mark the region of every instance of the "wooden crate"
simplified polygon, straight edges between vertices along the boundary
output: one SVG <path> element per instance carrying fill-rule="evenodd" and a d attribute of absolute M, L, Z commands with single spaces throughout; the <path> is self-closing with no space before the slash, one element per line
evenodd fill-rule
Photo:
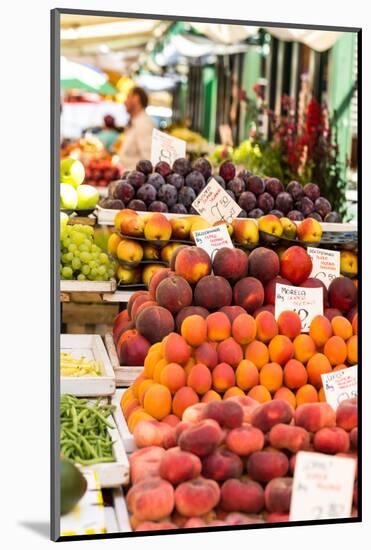
<path fill-rule="evenodd" d="M 137 377 L 143 370 L 143 366 L 124 366 L 120 365 L 119 359 L 117 355 L 112 333 L 108 332 L 105 336 L 104 339 L 107 351 L 115 374 L 116 386 L 121 387 L 128 387 L 134 382 Z"/>

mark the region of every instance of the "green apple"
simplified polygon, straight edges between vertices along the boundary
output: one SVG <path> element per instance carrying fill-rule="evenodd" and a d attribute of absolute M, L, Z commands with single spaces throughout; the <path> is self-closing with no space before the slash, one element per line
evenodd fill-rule
<path fill-rule="evenodd" d="M 84 184 L 77 187 L 77 209 L 88 209 L 95 208 L 99 200 L 99 194 L 97 190 L 94 186 Z"/>
<path fill-rule="evenodd" d="M 65 183 L 61 183 L 60 188 L 60 207 L 66 209 L 76 209 L 78 199 L 76 190 L 72 185 Z"/>
<path fill-rule="evenodd" d="M 85 172 L 84 165 L 78 160 L 71 158 L 64 158 L 60 163 L 60 182 L 65 183 L 72 185 L 76 188 L 84 181 L 85 176 Z"/>

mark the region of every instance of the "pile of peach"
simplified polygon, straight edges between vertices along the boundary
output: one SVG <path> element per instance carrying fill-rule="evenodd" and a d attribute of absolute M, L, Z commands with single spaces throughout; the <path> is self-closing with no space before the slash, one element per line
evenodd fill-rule
<path fill-rule="evenodd" d="M 285 401 L 279 400 L 261 404 L 248 397 L 236 396 L 227 401 L 200 403 L 187 409 L 182 420 L 173 426 L 155 421 L 141 421 L 135 429 L 134 436 L 139 449 L 129 457 L 132 485 L 127 494 L 127 503 L 134 531 L 145 531 L 263 523 L 288 522 L 289 518 L 292 484 L 297 451 L 309 451 L 344 456 L 357 460 L 357 405 L 354 399 L 342 402 L 336 412 L 326 403 L 310 403 L 299 406 L 296 411 Z M 357 482 L 354 483 L 352 515 L 357 515 Z M 159 429 L 166 425 L 166 430 Z"/>
<path fill-rule="evenodd" d="M 297 314 L 289 311 L 281 312 L 277 322 L 271 312 L 263 311 L 255 318 L 246 313 L 238 314 L 232 323 L 224 312 L 210 313 L 206 319 L 198 315 L 186 317 L 181 326 L 181 335 L 172 332 L 161 342 L 151 346 L 144 362 L 144 370 L 125 394 L 124 413 L 131 432 L 140 418 L 162 420 L 171 415 L 181 418 L 185 409 L 196 403 L 226 399 L 238 395 L 246 395 L 262 403 L 274 399 L 284 399 L 294 408 L 302 403 L 324 401 L 321 375 L 346 368 L 357 363 L 357 329 L 355 317 L 352 325 L 345 317 L 335 316 L 331 322 L 324 316 L 316 316 L 311 323 L 309 334 L 301 334 L 301 323 Z"/>
<path fill-rule="evenodd" d="M 174 251 L 170 260 L 170 268 L 164 268 L 154 273 L 149 282 L 148 291 L 136 291 L 129 300 L 127 310 L 119 314 L 114 322 L 113 333 L 121 365 L 142 365 L 151 345 L 158 342 L 174 331 L 180 333 L 182 323 L 186 318 L 195 314 L 205 318 L 218 312 L 226 314 L 231 324 L 237 315 L 244 313 L 260 319 L 258 325 L 258 340 L 267 345 L 279 332 L 273 317 L 275 313 L 275 291 L 277 283 L 294 286 L 323 288 L 324 316 L 330 320 L 335 316 L 347 316 L 351 323 L 357 311 L 357 288 L 349 277 L 339 277 L 333 280 L 328 290 L 319 279 L 311 278 L 312 261 L 304 248 L 293 246 L 284 251 L 281 256 L 269 248 L 258 247 L 248 255 L 240 249 L 221 248 L 215 255 L 212 262 L 205 251 L 197 247 L 181 246 Z M 316 351 L 322 351 L 323 339 L 327 340 L 333 333 L 324 325 L 322 336 L 315 338 Z M 282 325 L 293 324 L 287 330 L 287 336 L 292 339 L 298 334 L 298 321 L 283 321 Z M 227 321 L 220 320 L 221 325 L 228 323 L 226 327 L 220 329 L 220 335 L 214 341 L 219 341 L 231 337 L 231 328 Z M 347 327 L 339 335 L 347 340 L 353 335 Z M 250 330 L 248 326 L 246 339 L 236 341 L 243 345 L 249 344 Z M 188 342 L 193 346 L 201 345 L 193 342 Z M 339 361 L 334 364 L 344 363 L 345 358 Z M 272 362 L 282 363 L 271 358 Z M 258 368 L 264 365 L 256 364 Z"/>

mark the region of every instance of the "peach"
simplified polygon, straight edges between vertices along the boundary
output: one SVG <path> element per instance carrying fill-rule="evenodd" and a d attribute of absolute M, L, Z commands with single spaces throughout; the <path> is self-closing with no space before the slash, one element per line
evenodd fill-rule
<path fill-rule="evenodd" d="M 355 398 L 342 401 L 339 405 L 336 411 L 336 425 L 342 428 L 347 431 L 351 431 L 352 429 L 357 427 L 358 423 L 358 415 L 357 400 Z"/>
<path fill-rule="evenodd" d="M 210 274 L 212 269 L 211 260 L 208 254 L 203 249 L 196 247 L 187 247 L 179 250 L 175 260 L 175 273 L 183 277 L 188 283 L 195 284 L 202 278 Z"/>
<path fill-rule="evenodd" d="M 352 449 L 357 449 L 358 445 L 358 427 L 355 427 L 351 429 L 350 434 L 350 442 Z"/>
<path fill-rule="evenodd" d="M 245 350 L 245 359 L 250 361 L 260 370 L 263 366 L 269 362 L 269 352 L 268 347 L 263 343 L 255 340 L 248 344 Z"/>
<path fill-rule="evenodd" d="M 257 368 L 252 361 L 245 359 L 239 363 L 235 373 L 236 380 L 237 386 L 243 390 L 248 390 L 255 386 L 259 384 L 259 372 Z"/>
<path fill-rule="evenodd" d="M 115 334 L 117 336 L 121 328 L 126 328 L 126 327 L 130 322 L 129 314 L 128 313 L 127 309 L 123 311 L 122 311 L 115 317 L 113 327 L 113 334 L 115 342 L 116 343 L 117 338 L 115 338 Z"/>
<path fill-rule="evenodd" d="M 244 525 L 253 524 L 251 525 L 265 523 L 261 517 L 257 515 L 249 515 L 244 513 L 238 512 L 232 512 L 226 515 L 225 521 L 227 525 Z"/>
<path fill-rule="evenodd" d="M 310 442 L 310 435 L 308 431 L 301 427 L 282 423 L 278 423 L 273 426 L 269 433 L 269 444 L 276 449 L 284 449 L 296 454 L 299 451 L 308 449 Z"/>
<path fill-rule="evenodd" d="M 332 336 L 326 343 L 323 350 L 331 365 L 335 366 L 336 365 L 344 363 L 347 357 L 347 348 L 346 344 L 343 339 L 339 336 Z"/>
<path fill-rule="evenodd" d="M 346 315 L 346 318 L 352 323 L 355 316 L 358 312 L 358 306 L 356 305 L 352 307 Z M 342 315 L 341 311 L 339 314 L 340 315 Z"/>
<path fill-rule="evenodd" d="M 332 329 L 334 335 L 340 337 L 344 340 L 348 340 L 353 334 L 352 324 L 350 322 L 347 318 L 339 315 L 332 318 L 331 323 Z"/>
<path fill-rule="evenodd" d="M 265 303 L 269 305 L 275 305 L 276 291 L 276 283 L 281 284 L 289 286 L 292 286 L 292 283 L 287 279 L 278 276 L 273 278 L 266 284 L 265 289 Z"/>
<path fill-rule="evenodd" d="M 264 446 L 264 436 L 262 430 L 247 424 L 245 424 L 237 428 L 232 429 L 227 435 L 226 440 L 226 445 L 229 450 L 240 456 L 247 456 L 253 452 L 262 450 Z"/>
<path fill-rule="evenodd" d="M 166 341 L 163 342 L 163 355 L 166 360 L 170 363 L 177 363 L 181 365 L 186 364 L 189 359 L 191 354 L 191 350 L 185 339 L 180 335 L 176 333 L 171 333 L 166 337 Z"/>
<path fill-rule="evenodd" d="M 272 279 L 278 275 L 280 268 L 280 262 L 278 254 L 271 249 L 263 247 L 256 247 L 249 255 L 248 264 L 249 275 L 261 281 L 265 285 Z"/>
<path fill-rule="evenodd" d="M 266 515 L 266 522 L 269 523 L 285 523 L 290 521 L 290 518 L 288 513 L 281 513 L 273 512 Z"/>
<path fill-rule="evenodd" d="M 305 249 L 299 246 L 292 246 L 285 250 L 280 259 L 280 265 L 281 275 L 295 285 L 299 285 L 308 278 L 312 270 L 312 261 Z"/>
<path fill-rule="evenodd" d="M 179 245 L 181 246 L 176 246 L 173 250 L 173 251 L 170 257 L 169 266 L 171 270 L 175 272 L 175 264 L 177 256 L 182 249 L 189 248 L 189 245 Z M 180 244 L 178 243 L 172 243 L 175 244 Z"/>
<path fill-rule="evenodd" d="M 177 447 L 167 450 L 161 459 L 159 472 L 161 477 L 174 485 L 176 485 L 185 481 L 196 478 L 201 474 L 202 464 L 198 456 L 181 450 Z"/>
<path fill-rule="evenodd" d="M 186 386 L 179 389 L 174 395 L 172 405 L 172 411 L 177 417 L 182 418 L 183 413 L 186 408 L 190 406 L 199 402 L 199 399 L 196 392 L 191 388 Z"/>
<path fill-rule="evenodd" d="M 120 365 L 133 366 L 140 366 L 144 364 L 144 361 L 150 346 L 150 343 L 143 334 L 139 334 L 135 329 L 129 333 L 131 334 L 124 333 L 120 338 L 117 345 L 117 353 L 120 361 Z M 122 338 L 128 336 L 124 339 Z"/>
<path fill-rule="evenodd" d="M 175 322 L 176 328 L 176 330 L 179 334 L 181 331 L 181 327 L 184 320 L 186 318 L 192 315 L 198 315 L 205 319 L 206 319 L 209 314 L 209 311 L 202 307 L 198 306 L 189 306 L 180 310 L 176 316 Z"/>
<path fill-rule="evenodd" d="M 202 475 L 207 478 L 210 478 L 216 481 L 223 481 L 232 478 L 238 478 L 242 475 L 243 465 L 241 458 L 239 456 L 225 448 L 219 448 L 202 458 Z"/>
<path fill-rule="evenodd" d="M 173 428 L 167 424 L 158 422 L 157 420 L 141 420 L 135 427 L 133 431 L 133 435 L 136 446 L 139 448 L 151 446 L 156 446 L 167 447 L 172 440 L 175 446 L 175 436 Z"/>
<path fill-rule="evenodd" d="M 217 251 L 213 259 L 213 271 L 215 275 L 220 276 L 232 282 L 234 282 L 246 276 L 247 276 L 248 266 L 248 256 L 242 249 L 223 247 Z"/>
<path fill-rule="evenodd" d="M 227 401 L 215 401 L 208 403 L 204 411 L 204 418 L 208 419 L 212 419 L 217 422 L 222 427 L 232 429 L 241 426 L 244 418 L 244 413 L 242 405 L 239 402 L 239 395 L 236 400 L 231 398 Z"/>
<path fill-rule="evenodd" d="M 173 395 L 177 391 L 182 387 L 186 385 L 187 378 L 184 370 L 181 366 L 176 363 L 169 363 L 161 370 L 160 377 L 160 383 L 167 387 Z"/>
<path fill-rule="evenodd" d="M 213 387 L 215 390 L 223 393 L 225 391 L 229 388 L 235 385 L 235 374 L 233 368 L 229 364 L 225 363 L 220 363 L 212 370 L 212 379 Z"/>
<path fill-rule="evenodd" d="M 208 403 L 212 401 L 220 401 L 223 399 L 222 398 L 219 393 L 218 393 L 214 390 L 209 390 L 209 391 L 205 393 L 202 397 L 201 402 L 206 403 Z"/>
<path fill-rule="evenodd" d="M 211 374 L 209 368 L 202 364 L 197 364 L 193 366 L 193 367 L 187 378 L 187 385 L 194 389 L 196 393 L 202 395 L 211 389 L 212 381 Z"/>
<path fill-rule="evenodd" d="M 136 327 L 140 334 L 147 338 L 150 343 L 155 343 L 160 341 L 169 334 L 174 331 L 174 319 L 170 312 L 166 309 L 160 306 L 150 306 L 140 312 L 136 320 Z"/>
<path fill-rule="evenodd" d="M 284 383 L 288 388 L 293 389 L 297 389 L 306 384 L 308 377 L 307 371 L 303 364 L 299 361 L 295 359 L 290 359 L 286 364 L 283 371 Z"/>
<path fill-rule="evenodd" d="M 295 410 L 296 406 L 296 397 L 294 393 L 289 389 L 283 386 L 276 391 L 273 398 L 275 400 L 283 400 L 290 404 Z"/>
<path fill-rule="evenodd" d="M 230 399 L 231 397 L 240 396 L 245 396 L 245 395 L 244 391 L 237 386 L 231 386 L 223 395 L 223 400 Z"/>
<path fill-rule="evenodd" d="M 216 350 L 213 345 L 207 342 L 205 342 L 196 348 L 194 353 L 196 362 L 201 363 L 207 367 L 212 370 L 218 363 L 218 354 Z"/>
<path fill-rule="evenodd" d="M 175 506 L 177 511 L 184 516 L 189 517 L 201 516 L 209 512 L 218 504 L 220 497 L 220 489 L 217 483 L 213 480 L 200 477 L 196 479 L 187 481 L 179 484 L 175 490 Z"/>
<path fill-rule="evenodd" d="M 243 413 L 243 423 L 251 423 L 251 417 L 253 412 L 260 404 L 259 402 L 251 397 L 245 395 L 243 396 L 235 396 L 229 399 L 229 401 L 233 401 L 237 403 L 242 407 Z"/>
<path fill-rule="evenodd" d="M 155 298 L 153 297 L 152 297 L 148 291 L 144 291 L 140 290 L 139 291 L 135 291 L 130 297 L 127 305 L 127 309 L 128 315 L 131 320 L 131 314 L 132 308 L 136 300 L 141 296 L 147 297 L 147 301 Z"/>
<path fill-rule="evenodd" d="M 271 361 L 275 363 L 278 363 L 283 366 L 293 357 L 294 353 L 294 348 L 293 344 L 290 339 L 286 336 L 282 335 L 276 335 L 270 342 L 268 348 Z"/>
<path fill-rule="evenodd" d="M 174 275 L 175 276 L 164 278 L 158 285 L 156 291 L 156 300 L 159 305 L 165 308 L 175 315 L 183 308 L 191 305 L 193 297 L 192 289 L 188 282 L 184 278 Z"/>
<path fill-rule="evenodd" d="M 274 452 L 266 451 L 256 451 L 250 455 L 247 461 L 247 473 L 253 480 L 261 482 L 268 482 L 274 478 L 279 477 L 284 477 L 288 471 L 289 463 L 287 456 L 283 453 L 279 451 Z"/>
<path fill-rule="evenodd" d="M 335 454 L 341 452 L 348 452 L 350 444 L 349 435 L 343 428 L 337 427 L 330 428 L 324 427 L 315 433 L 313 441 L 314 449 L 318 452 L 329 454 Z"/>
<path fill-rule="evenodd" d="M 248 393 L 248 397 L 250 397 L 260 403 L 264 403 L 273 400 L 269 391 L 265 386 L 261 385 L 257 385 L 252 388 Z"/>
<path fill-rule="evenodd" d="M 222 431 L 219 425 L 215 420 L 210 419 L 206 419 L 199 422 L 199 424 L 189 426 L 179 435 L 178 443 L 181 449 L 195 454 L 201 457 L 211 453 L 216 449 L 220 442 L 222 437 Z"/>
<path fill-rule="evenodd" d="M 244 277 L 237 282 L 234 287 L 233 291 L 233 295 L 235 304 L 240 306 L 244 308 L 248 313 L 252 313 L 259 307 L 263 305 L 264 299 L 264 288 L 261 282 L 257 279 L 253 277 Z"/>
<path fill-rule="evenodd" d="M 145 411 L 157 419 L 160 420 L 170 414 L 171 410 L 172 403 L 172 399 L 170 391 L 166 386 L 159 384 L 155 384 L 150 386 L 146 392 L 144 398 L 144 407 Z"/>
<path fill-rule="evenodd" d="M 316 353 L 316 345 L 312 337 L 306 334 L 300 334 L 295 338 L 293 343 L 294 347 L 294 355 L 295 359 L 305 364 L 306 364 L 309 359 Z"/>
<path fill-rule="evenodd" d="M 322 381 L 321 374 L 325 374 L 332 371 L 331 365 L 328 359 L 324 354 L 320 353 L 316 353 L 307 363 L 307 370 L 309 382 L 314 386 L 318 388 L 322 387 Z"/>
<path fill-rule="evenodd" d="M 253 317 L 246 313 L 242 313 L 236 317 L 233 321 L 232 326 L 232 335 L 236 342 L 243 345 L 248 344 L 255 340 L 256 335 L 257 331 L 256 323 Z"/>
<path fill-rule="evenodd" d="M 323 292 L 323 307 L 324 309 L 329 306 L 328 305 L 328 293 L 327 289 L 325 285 L 320 279 L 314 278 L 309 278 L 304 281 L 304 282 L 300 284 L 300 287 L 305 288 L 321 288 Z"/>
<path fill-rule="evenodd" d="M 255 319 L 256 325 L 256 336 L 257 340 L 267 343 L 278 334 L 278 326 L 273 314 L 267 311 L 264 311 L 259 313 Z"/>
<path fill-rule="evenodd" d="M 343 313 L 347 313 L 351 308 L 357 304 L 357 289 L 350 278 L 346 277 L 338 277 L 333 280 L 330 285 L 328 289 L 328 295 L 329 303 L 331 307 L 339 309 Z"/>
<path fill-rule="evenodd" d="M 297 406 L 301 405 L 305 403 L 315 403 L 319 401 L 318 396 L 316 388 L 313 385 L 309 384 L 305 384 L 298 389 L 296 393 L 296 400 Z"/>
<path fill-rule="evenodd" d="M 194 302 L 196 306 L 200 306 L 210 310 L 218 310 L 225 306 L 230 306 L 232 302 L 232 288 L 228 281 L 222 277 L 214 275 L 209 275 L 199 280 L 194 290 Z"/>
<path fill-rule="evenodd" d="M 282 368 L 278 363 L 272 362 L 273 363 L 268 363 L 261 368 L 260 373 L 260 384 L 267 388 L 269 392 L 274 392 L 278 390 L 282 386 L 283 378 L 283 372 Z"/>
<path fill-rule="evenodd" d="M 219 343 L 217 349 L 218 359 L 219 363 L 227 363 L 232 367 L 236 368 L 238 364 L 242 361 L 243 357 L 243 351 L 240 345 L 231 337 L 230 337 Z"/>
<path fill-rule="evenodd" d="M 264 491 L 260 484 L 255 481 L 247 479 L 227 479 L 223 484 L 221 488 L 221 498 L 220 505 L 223 510 L 230 512 L 238 511 L 248 513 L 258 513 L 264 508 Z"/>
<path fill-rule="evenodd" d="M 164 423 L 168 424 L 169 426 L 174 427 L 180 422 L 180 419 L 176 416 L 172 414 L 170 414 L 163 418 L 161 422 Z"/>
<path fill-rule="evenodd" d="M 331 322 L 334 317 L 338 316 L 342 316 L 342 315 L 341 311 L 335 308 L 325 308 L 324 311 L 324 316 Z"/>
<path fill-rule="evenodd" d="M 182 419 L 183 422 L 186 422 L 191 425 L 192 424 L 197 424 L 202 420 L 204 419 L 204 415 L 206 404 L 201 402 L 195 404 L 190 406 L 183 412 Z"/>
<path fill-rule="evenodd" d="M 353 318 L 352 322 L 352 326 L 353 332 L 356 336 L 358 333 L 358 313 L 356 313 Z"/>
<path fill-rule="evenodd" d="M 289 477 L 278 477 L 271 480 L 266 486 L 264 491 L 265 503 L 265 507 L 269 512 L 285 514 L 290 511 L 291 496 L 292 490 L 293 479 Z"/>
<path fill-rule="evenodd" d="M 254 410 L 251 420 L 252 425 L 265 433 L 272 429 L 275 424 L 289 424 L 293 417 L 293 408 L 285 401 L 275 400 L 263 404 Z"/>
<path fill-rule="evenodd" d="M 240 306 L 233 305 L 231 306 L 225 306 L 220 309 L 221 312 L 226 314 L 232 324 L 237 317 L 242 314 L 245 314 L 245 310 Z"/>
<path fill-rule="evenodd" d="M 140 523 L 134 528 L 135 532 L 150 531 L 158 531 L 176 529 L 178 528 L 177 525 L 169 521 L 153 522 L 149 521 L 145 521 Z"/>
<path fill-rule="evenodd" d="M 171 514 L 174 506 L 174 490 L 172 486 L 168 481 L 158 478 L 153 478 L 140 481 L 130 488 L 127 494 L 126 500 L 129 512 L 133 513 L 138 520 L 150 520 L 154 521 L 159 520 Z"/>
<path fill-rule="evenodd" d="M 358 363 L 358 335 L 354 335 L 348 339 L 347 344 L 347 358 L 348 362 L 352 365 Z"/>
<path fill-rule="evenodd" d="M 275 313 L 275 308 L 273 305 L 267 304 L 268 305 L 264 305 L 256 309 L 253 313 L 254 320 L 261 312 L 266 311 L 272 314 L 273 316 Z"/>
<path fill-rule="evenodd" d="M 155 272 L 153 276 L 151 278 L 148 287 L 148 292 L 151 300 L 155 300 L 156 298 L 156 291 L 159 284 L 165 279 L 169 277 L 171 277 L 175 275 L 175 273 L 168 268 L 163 267 L 161 270 Z"/>
<path fill-rule="evenodd" d="M 191 517 L 184 523 L 183 528 L 195 528 L 204 527 L 207 525 L 205 521 L 202 518 L 198 517 Z"/>
<path fill-rule="evenodd" d="M 295 424 L 304 428 L 310 432 L 316 432 L 325 427 L 335 427 L 336 423 L 336 417 L 335 412 L 328 403 L 306 403 L 297 407 L 295 414 Z"/>
<path fill-rule="evenodd" d="M 231 333 L 231 326 L 230 322 L 228 318 L 224 313 L 218 312 L 214 312 L 208 316 L 206 320 L 207 324 L 207 335 L 210 341 L 218 342 L 224 340 L 230 337 Z"/>
<path fill-rule="evenodd" d="M 159 469 L 162 458 L 166 451 L 161 447 L 155 446 L 150 446 L 138 450 L 129 455 L 131 484 L 135 484 L 144 479 L 147 479 L 153 477 L 159 477 Z"/>
<path fill-rule="evenodd" d="M 301 331 L 301 322 L 298 314 L 292 311 L 283 311 L 279 316 L 277 321 L 279 332 L 282 335 L 286 336 L 291 339 L 293 339 L 300 335 Z"/>

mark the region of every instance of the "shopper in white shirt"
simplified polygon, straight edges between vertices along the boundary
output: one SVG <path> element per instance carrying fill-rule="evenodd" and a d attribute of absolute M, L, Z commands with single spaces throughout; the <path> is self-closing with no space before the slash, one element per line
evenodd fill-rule
<path fill-rule="evenodd" d="M 125 107 L 130 116 L 130 121 L 125 130 L 123 142 L 120 152 L 120 160 L 125 170 L 131 170 L 135 169 L 137 162 L 142 159 L 146 159 L 150 160 L 151 152 L 151 148 L 152 132 L 154 125 L 150 117 L 146 114 L 145 110 L 148 104 L 148 97 L 146 92 L 140 87 L 135 87 L 130 90 L 125 101 Z"/>

